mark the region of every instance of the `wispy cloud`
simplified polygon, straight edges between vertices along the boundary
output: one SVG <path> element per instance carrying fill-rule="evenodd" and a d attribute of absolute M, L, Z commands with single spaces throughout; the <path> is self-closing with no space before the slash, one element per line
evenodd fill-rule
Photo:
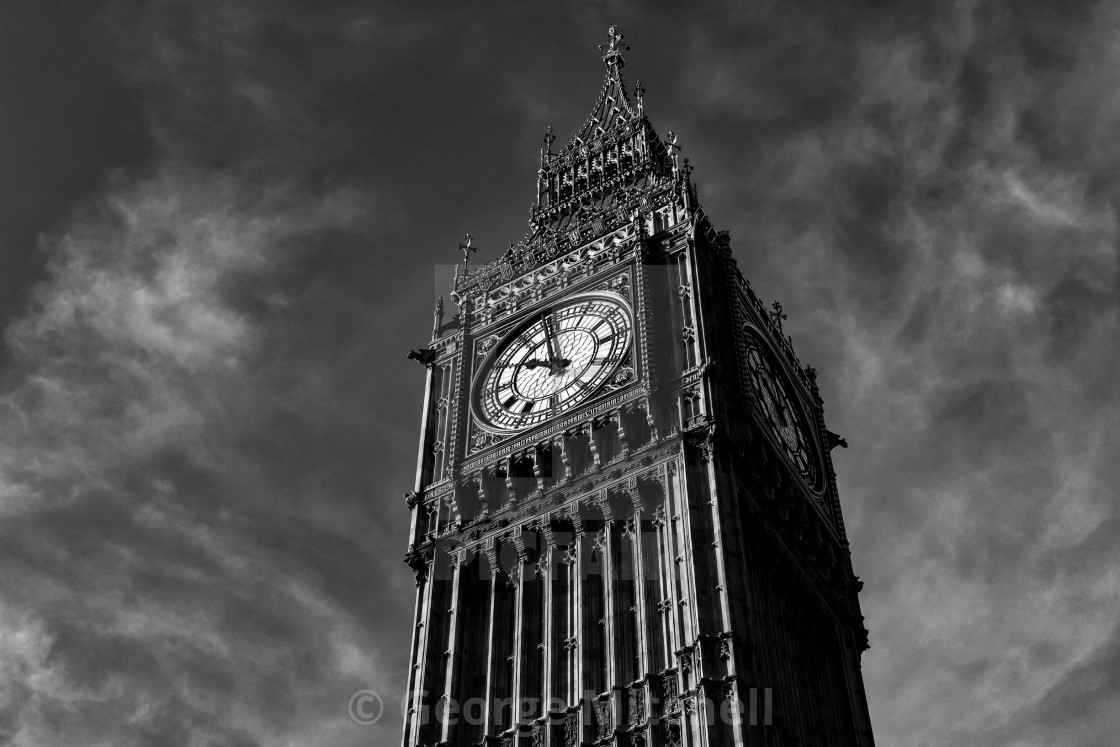
<path fill-rule="evenodd" d="M 347 231 L 360 211 L 356 194 L 336 193 L 317 198 L 279 187 L 249 193 L 233 179 L 169 169 L 113 190 L 57 237 L 46 240 L 52 279 L 37 290 L 34 311 L 6 331 L 22 375 L 3 397 L 0 461 L 6 515 L 2 527 L 7 592 L 2 641 L 6 690 L 17 705 L 4 727 L 22 743 L 58 743 L 80 723 L 93 744 L 144 741 L 185 728 L 223 741 L 282 734 L 325 705 L 343 716 L 340 705 L 310 691 L 323 672 L 345 672 L 355 690 L 376 671 L 366 652 L 360 672 L 353 643 L 366 638 L 355 604 L 331 586 L 365 587 L 353 563 L 378 564 L 344 526 L 355 499 L 329 506 L 340 488 L 332 461 L 320 461 L 313 384 L 289 379 L 282 368 L 308 362 L 271 359 L 269 350 L 292 322 L 297 293 L 285 276 L 323 231 Z M 282 485 L 255 454 L 275 428 L 299 442 L 274 444 L 306 471 Z M 312 497 L 326 503 L 310 522 L 299 505 Z M 235 691 L 261 700 L 251 707 L 230 696 Z"/>
<path fill-rule="evenodd" d="M 402 473 L 394 446 L 362 461 L 354 453 L 394 434 L 377 423 L 378 409 L 355 410 L 371 398 L 370 384 L 355 387 L 355 375 L 374 366 L 381 329 L 375 306 L 346 285 L 348 266 L 380 251 L 370 232 L 379 203 L 376 187 L 348 178 L 316 183 L 307 172 L 337 156 L 329 134 L 313 122 L 306 92 L 279 84 L 262 58 L 274 34 L 300 44 L 305 30 L 244 6 L 226 6 L 214 17 L 167 5 L 128 21 L 151 32 L 126 66 L 140 86 L 160 90 L 148 103 L 158 158 L 144 173 L 116 174 L 64 223 L 40 240 L 49 278 L 33 291 L 31 309 L 4 330 L 12 357 L 0 403 L 0 556 L 6 580 L 0 626 L 0 741 L 22 744 L 94 744 L 173 744 L 201 740 L 225 744 L 354 743 L 370 737 L 346 717 L 347 698 L 362 686 L 395 689 L 373 639 L 383 593 L 410 608 L 396 556 L 376 550 L 405 512 L 381 525 L 367 506 L 380 477 Z M 332 396 L 348 390 L 349 403 Z"/>
<path fill-rule="evenodd" d="M 167 3 L 110 6 L 91 27 L 149 119 L 152 163 L 113 176 L 40 242 L 49 277 L 3 334 L 13 360 L 0 376 L 0 742 L 112 744 L 354 744 L 397 740 L 396 715 L 367 730 L 346 719 L 346 701 L 357 688 L 379 688 L 392 711 L 404 681 L 413 587 L 399 560 L 407 517 L 396 496 L 411 483 L 420 378 L 402 352 L 423 343 L 432 266 L 453 259 L 427 250 L 471 230 L 490 252 L 521 236 L 542 116 L 564 110 L 576 124 L 594 99 L 598 60 L 590 47 L 587 80 L 566 56 L 572 28 L 605 10 L 573 2 L 542 21 L 521 9 L 423 12 L 388 4 Z M 732 232 L 739 262 L 759 293 L 782 299 L 797 350 L 820 371 L 830 427 L 846 435 L 852 449 L 834 452 L 873 647 L 863 658 L 875 731 L 881 744 L 1105 744 L 1116 729 L 1120 536 L 1116 515 L 1120 278 L 1118 267 L 1120 12 L 1107 4 L 978 2 L 943 4 L 729 4 L 659 11 L 619 4 L 611 9 L 634 47 L 626 72 L 646 80 L 654 125 L 681 133 L 709 216 Z"/>
<path fill-rule="evenodd" d="M 743 159 L 751 178 L 746 223 L 729 204 L 708 211 L 737 220 L 745 270 L 779 291 L 801 352 L 824 371 L 829 421 L 852 440 L 851 452 L 836 455 L 858 571 L 868 580 L 863 602 L 874 644 L 864 660 L 874 724 L 883 742 L 913 744 L 1093 744 L 1117 724 L 1105 702 L 1118 697 L 1113 683 L 1086 674 L 1114 656 L 1120 550 L 1114 531 L 1118 388 L 1103 373 L 1120 365 L 1115 145 L 1101 136 L 1119 109 L 1109 81 L 1113 49 L 1100 41 L 1116 31 L 1118 18 L 1107 9 L 961 3 L 944 7 L 822 11 L 804 32 L 776 14 L 748 21 L 774 39 L 793 37 L 812 46 L 806 55 L 790 53 L 776 81 L 759 62 L 782 47 L 776 42 L 746 55 L 697 37 L 694 52 L 720 68 L 711 81 L 747 81 L 702 89 L 711 110 L 733 114 L 755 145 Z M 1059 716 L 1074 694 L 1098 705 Z M 1056 113 L 1072 105 L 1079 118 Z M 689 82 L 704 78 L 698 65 Z"/>

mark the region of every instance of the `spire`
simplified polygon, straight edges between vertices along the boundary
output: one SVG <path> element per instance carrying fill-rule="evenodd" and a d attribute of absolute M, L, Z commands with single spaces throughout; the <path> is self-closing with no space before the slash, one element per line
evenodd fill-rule
<path fill-rule="evenodd" d="M 643 116 L 640 107 L 636 107 L 631 103 L 620 70 L 626 63 L 621 51 L 629 50 L 630 46 L 622 41 L 623 37 L 616 26 L 611 26 L 608 32 L 608 43 L 598 45 L 600 50 L 606 50 L 602 58 L 607 68 L 603 85 L 596 106 L 568 147 L 577 148 L 616 130 L 625 124 L 634 122 Z"/>
<path fill-rule="evenodd" d="M 639 85 L 636 91 L 637 105 L 631 102 L 620 70 L 626 64 L 622 53 L 630 49 L 618 27 L 610 26 L 607 43 L 599 45 L 606 71 L 600 94 L 590 115 L 567 145 L 553 152 L 550 128 L 541 151 L 537 201 L 532 208 L 530 223 L 534 230 L 565 230 L 573 214 L 579 211 L 586 212 L 592 204 L 603 210 L 620 190 L 646 183 L 646 179 L 668 177 L 676 165 L 654 132 L 644 113 L 644 89 Z"/>
<path fill-rule="evenodd" d="M 560 147 L 550 126 L 541 141 L 536 200 L 530 207 L 529 233 L 501 256 L 473 272 L 468 263 L 474 247 L 467 236 L 458 247 L 464 258 L 461 269 L 457 264 L 452 300 L 459 305 L 471 289 L 487 288 L 549 260 L 572 245 L 578 245 L 633 221 L 634 216 L 649 209 L 651 199 L 680 187 L 681 175 L 688 170 L 680 167 L 675 139 L 661 141 L 644 112 L 644 90 L 639 82 L 635 91 L 636 105 L 630 100 L 620 70 L 626 64 L 622 52 L 631 50 L 616 25 L 608 30 L 607 43 L 599 45 L 606 71 L 600 93 L 590 115 L 567 144 Z M 685 176 L 684 189 L 686 205 L 692 190 Z"/>

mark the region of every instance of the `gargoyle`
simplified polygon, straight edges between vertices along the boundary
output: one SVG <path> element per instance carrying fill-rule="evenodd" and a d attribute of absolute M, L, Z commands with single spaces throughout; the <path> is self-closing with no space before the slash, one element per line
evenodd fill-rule
<path fill-rule="evenodd" d="M 848 443 L 843 437 L 831 431 L 826 429 L 826 434 L 830 451 L 837 446 L 844 448 L 848 448 Z"/>

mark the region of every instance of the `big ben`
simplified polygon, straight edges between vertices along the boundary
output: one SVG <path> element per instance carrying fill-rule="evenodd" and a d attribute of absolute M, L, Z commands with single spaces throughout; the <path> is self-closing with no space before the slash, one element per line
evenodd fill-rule
<path fill-rule="evenodd" d="M 873 739 L 859 663 L 867 644 L 830 453 L 843 440 L 826 429 L 814 369 L 801 365 L 782 329 L 783 310 L 763 305 L 735 263 L 729 233 L 715 230 L 702 208 L 675 136 L 659 137 L 646 116 L 640 85 L 631 97 L 621 74 L 628 48 L 614 27 L 602 48 L 606 74 L 598 100 L 580 130 L 563 146 L 546 133 L 527 234 L 494 262 L 471 268 L 469 236 L 450 296 L 458 310 L 448 319 L 438 305 L 431 340 L 412 353 L 428 369 L 416 481 L 406 500 L 413 514 L 406 560 L 416 573 L 417 597 L 403 740 L 405 747 L 492 745 L 572 746 L 872 745 Z"/>

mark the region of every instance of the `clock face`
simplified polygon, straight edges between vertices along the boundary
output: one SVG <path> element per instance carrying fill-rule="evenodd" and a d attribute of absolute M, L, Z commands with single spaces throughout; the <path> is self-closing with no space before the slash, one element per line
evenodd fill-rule
<path fill-rule="evenodd" d="M 484 364 L 477 382 L 473 400 L 480 418 L 492 428 L 507 431 L 533 426 L 565 412 L 594 394 L 609 380 L 631 347 L 631 328 L 629 310 L 620 297 L 605 292 L 569 298 L 536 314 L 500 342 Z"/>
<path fill-rule="evenodd" d="M 809 432 L 802 412 L 790 393 L 783 374 L 778 367 L 773 365 L 757 344 L 753 344 L 748 348 L 747 363 L 753 389 L 758 398 L 762 415 L 777 436 L 779 442 L 787 457 L 801 474 L 812 484 L 816 482 L 816 470 L 813 459 L 813 451 L 810 446 Z"/>

